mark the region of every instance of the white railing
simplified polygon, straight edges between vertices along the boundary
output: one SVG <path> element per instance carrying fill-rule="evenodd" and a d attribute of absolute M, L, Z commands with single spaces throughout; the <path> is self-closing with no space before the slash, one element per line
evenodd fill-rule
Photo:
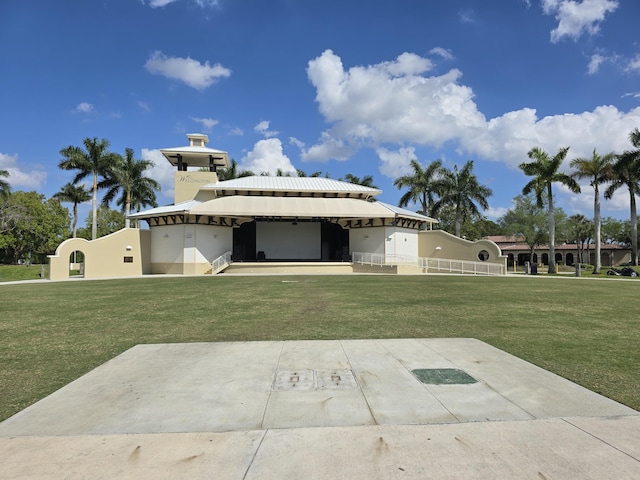
<path fill-rule="evenodd" d="M 212 269 L 211 272 L 212 275 L 218 273 L 225 267 L 232 262 L 232 251 L 227 251 L 222 255 L 211 262 Z"/>
<path fill-rule="evenodd" d="M 374 266 L 392 266 L 396 265 L 411 266 L 421 270 L 426 273 L 434 272 L 445 273 L 453 273 L 483 275 L 504 275 L 504 265 L 493 263 L 434 258 L 420 257 L 401 255 L 389 255 L 360 252 L 353 252 L 352 257 L 353 263 Z"/>

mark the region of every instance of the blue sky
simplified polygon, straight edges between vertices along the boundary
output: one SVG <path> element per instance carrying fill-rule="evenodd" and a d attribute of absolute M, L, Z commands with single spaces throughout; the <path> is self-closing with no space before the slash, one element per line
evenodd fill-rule
<path fill-rule="evenodd" d="M 535 145 L 555 154 L 561 147 L 570 146 L 569 159 L 631 148 L 627 134 L 640 125 L 640 3 L 635 0 L 393 0 L 325 0 L 317 3 L 298 0 L 3 0 L 0 4 L 0 112 L 0 169 L 8 169 L 13 190 L 35 190 L 50 197 L 74 176 L 57 168 L 62 147 L 81 144 L 85 137 L 107 138 L 116 153 L 132 147 L 138 157 L 157 162 L 150 175 L 163 184 L 159 204 L 172 203 L 172 169 L 157 149 L 187 144 L 186 133 L 207 133 L 210 147 L 224 150 L 243 167 L 258 171 L 293 170 L 330 172 L 331 177 L 373 175 L 383 201 L 396 205 L 402 193 L 392 186 L 395 178 L 408 173 L 411 158 L 425 164 L 440 158 L 448 169 L 474 159 L 477 178 L 494 191 L 487 216 L 493 220 L 503 213 L 528 180 L 517 167 Z M 586 184 L 578 197 L 556 187 L 557 204 L 568 212 L 592 216 L 593 190 Z M 623 191 L 602 205 L 604 215 L 628 218 L 628 193 Z"/>

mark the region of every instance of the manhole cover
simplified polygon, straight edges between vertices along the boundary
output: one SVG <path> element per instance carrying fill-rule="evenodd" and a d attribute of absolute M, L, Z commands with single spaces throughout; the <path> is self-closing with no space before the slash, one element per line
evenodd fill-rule
<path fill-rule="evenodd" d="M 477 383 L 477 380 L 472 377 L 462 370 L 456 369 L 416 369 L 411 372 L 423 383 L 437 385 L 448 385 L 471 384 Z"/>
<path fill-rule="evenodd" d="M 348 389 L 357 387 L 357 383 L 351 370 L 347 369 L 325 371 L 305 369 L 306 370 L 284 371 L 277 371 L 276 375 L 272 388 L 275 391 L 304 391 L 322 389 Z"/>

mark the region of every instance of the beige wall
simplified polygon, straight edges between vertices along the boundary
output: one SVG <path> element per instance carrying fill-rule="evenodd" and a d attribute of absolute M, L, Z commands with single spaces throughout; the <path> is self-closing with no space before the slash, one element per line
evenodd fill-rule
<path fill-rule="evenodd" d="M 422 231 L 419 233 L 418 250 L 418 255 L 422 257 L 448 259 L 452 259 L 477 262 L 481 261 L 479 255 L 481 251 L 486 251 L 489 255 L 486 263 L 498 263 L 504 265 L 506 273 L 506 261 L 507 257 L 502 255 L 499 246 L 490 240 L 480 240 L 473 242 L 457 237 L 441 230 L 434 230 L 432 231 Z"/>
<path fill-rule="evenodd" d="M 175 204 L 194 199 L 200 188 L 205 185 L 213 183 L 217 183 L 218 179 L 217 174 L 213 172 L 187 171 L 176 171 L 174 175 L 174 184 L 175 188 L 174 195 L 174 202 Z"/>
<path fill-rule="evenodd" d="M 152 247 L 151 258 L 151 272 L 159 274 L 200 274 L 207 273 L 211 267 L 211 262 L 226 252 L 232 250 L 233 228 L 211 225 L 177 224 L 179 225 L 159 226 L 151 228 Z"/>
<path fill-rule="evenodd" d="M 50 256 L 50 280 L 69 279 L 70 256 L 75 251 L 81 251 L 84 255 L 85 260 L 83 268 L 85 278 L 98 278 L 141 275 L 151 272 L 150 264 L 151 236 L 149 230 L 143 230 L 131 228 L 121 230 L 112 234 L 90 241 L 83 239 L 68 239 L 59 245 L 55 254 Z M 132 260 L 125 263 L 125 257 Z"/>

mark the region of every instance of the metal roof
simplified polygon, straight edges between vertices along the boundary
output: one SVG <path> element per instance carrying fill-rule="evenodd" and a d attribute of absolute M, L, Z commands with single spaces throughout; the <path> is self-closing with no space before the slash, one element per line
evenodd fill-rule
<path fill-rule="evenodd" d="M 214 149 L 203 146 L 184 146 L 179 147 L 160 149 L 160 151 L 167 160 L 174 166 L 178 164 L 177 156 L 181 154 L 184 162 L 193 167 L 208 167 L 212 156 L 216 166 L 227 168 L 229 167 L 228 153 L 225 151 Z"/>
<path fill-rule="evenodd" d="M 347 194 L 363 195 L 365 197 L 372 197 L 380 194 L 381 190 L 364 186 L 321 177 L 248 176 L 220 182 L 203 186 L 201 190 L 214 191 L 222 195 L 245 191 L 262 192 L 283 192 L 296 193 L 301 192 L 315 194 L 319 196 L 329 193 L 339 194 L 343 196 Z"/>

